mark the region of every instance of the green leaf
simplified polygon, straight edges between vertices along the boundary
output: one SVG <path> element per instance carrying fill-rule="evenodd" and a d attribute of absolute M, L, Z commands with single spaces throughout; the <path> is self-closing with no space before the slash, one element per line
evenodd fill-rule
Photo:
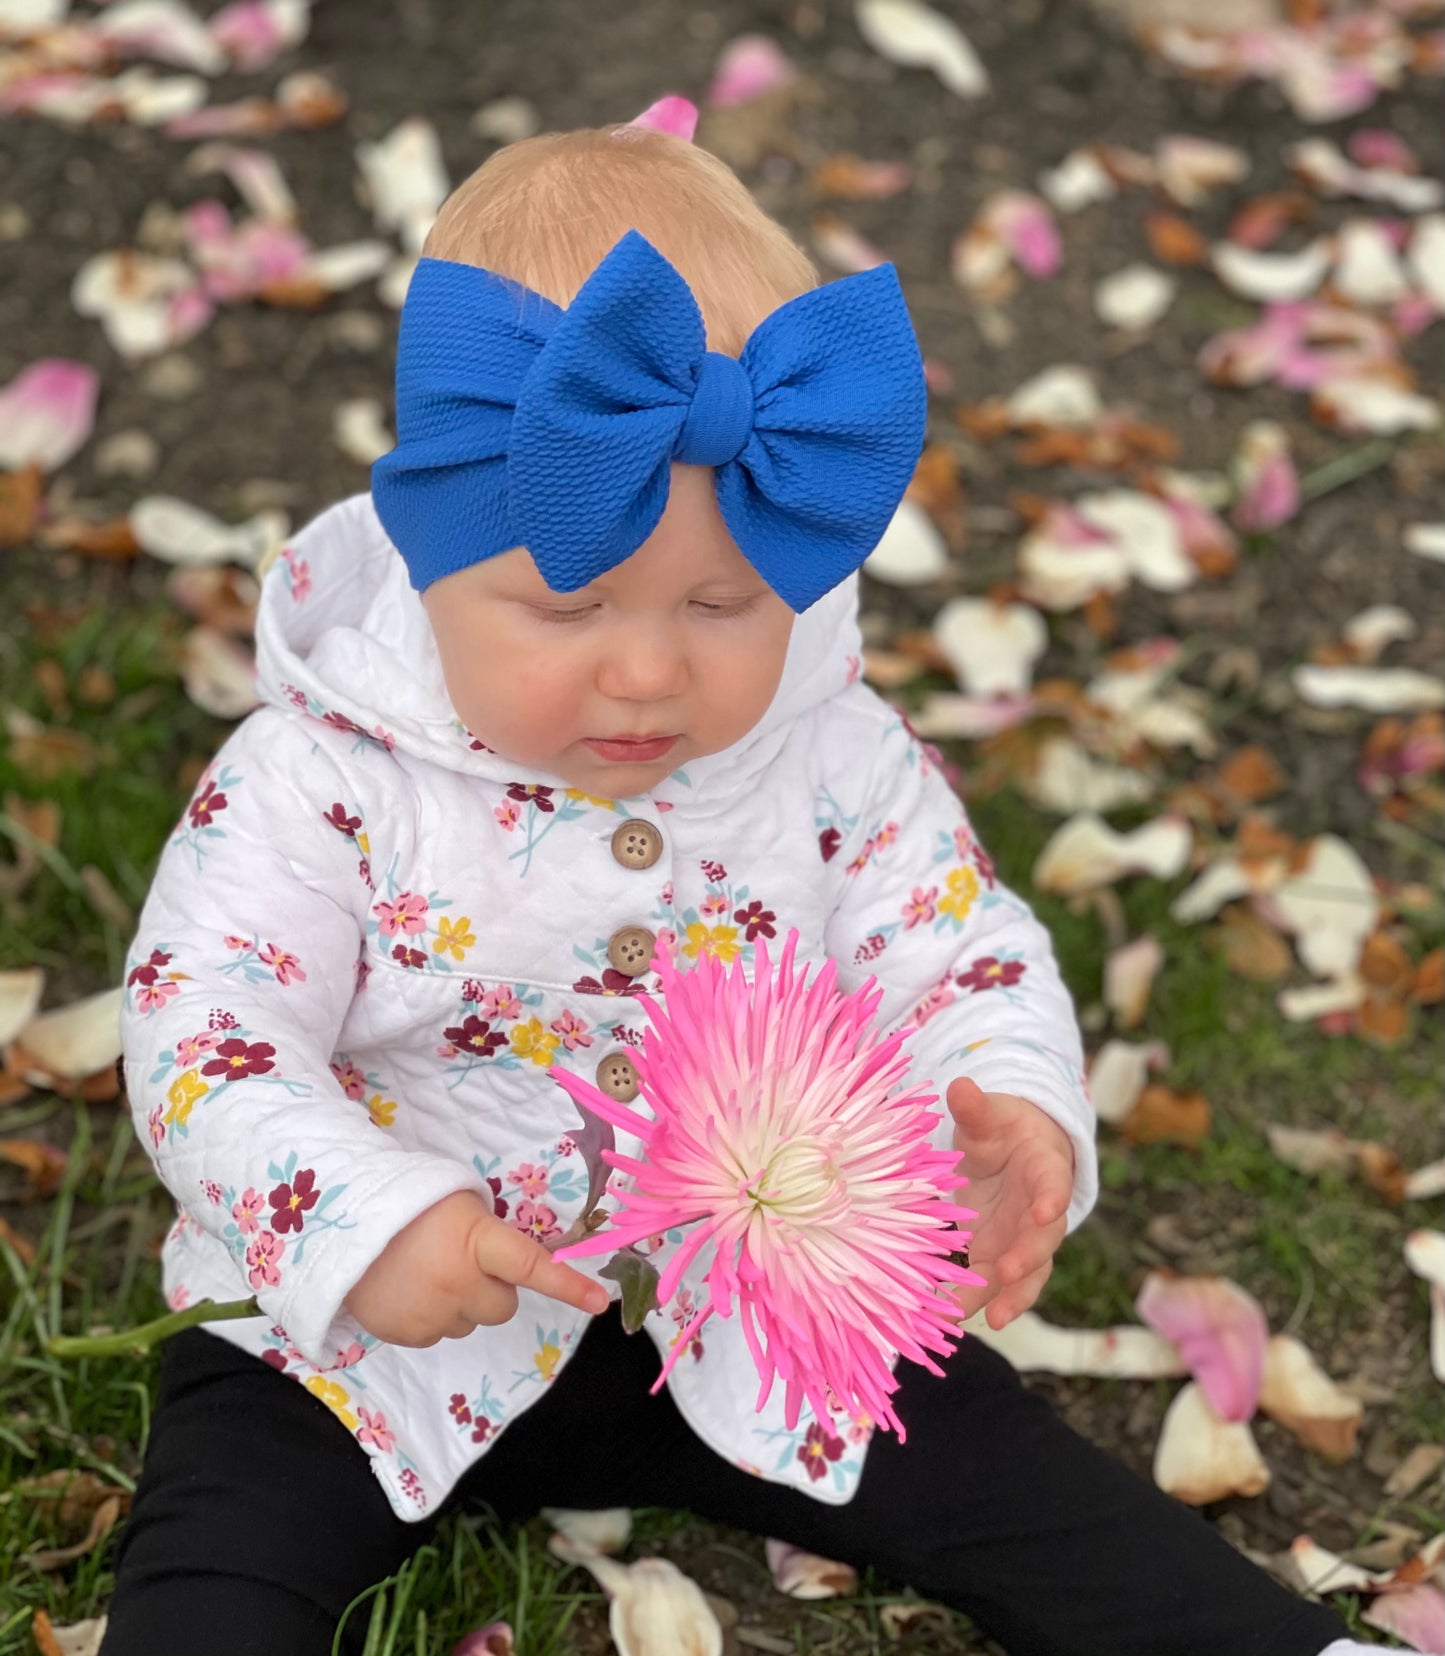
<path fill-rule="evenodd" d="M 630 1247 L 619 1251 L 598 1271 L 598 1275 L 618 1283 L 621 1288 L 621 1314 L 625 1332 L 634 1333 L 640 1329 L 647 1314 L 658 1307 L 657 1289 L 660 1275 L 650 1262 Z"/>

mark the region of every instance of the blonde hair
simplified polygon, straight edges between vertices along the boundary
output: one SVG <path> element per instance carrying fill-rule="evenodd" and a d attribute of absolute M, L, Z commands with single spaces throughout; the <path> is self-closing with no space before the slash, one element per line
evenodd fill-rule
<path fill-rule="evenodd" d="M 479 266 L 511 278 L 565 308 L 600 260 L 628 229 L 635 228 L 672 263 L 688 283 L 706 323 L 708 349 L 736 356 L 754 327 L 781 304 L 819 285 L 818 270 L 782 227 L 761 210 L 737 175 L 717 157 L 681 138 L 642 127 L 609 126 L 538 135 L 503 147 L 486 160 L 445 201 L 423 247 L 428 256 Z"/>

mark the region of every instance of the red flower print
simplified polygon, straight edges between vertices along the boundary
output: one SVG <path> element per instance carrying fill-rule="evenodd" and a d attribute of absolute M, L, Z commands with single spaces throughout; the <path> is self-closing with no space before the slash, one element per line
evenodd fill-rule
<path fill-rule="evenodd" d="M 303 1214 L 311 1210 L 318 1200 L 319 1194 L 315 1187 L 315 1175 L 313 1170 L 305 1169 L 296 1173 L 291 1181 L 279 1184 L 270 1192 L 269 1201 L 274 1211 L 269 1218 L 276 1233 L 301 1232 L 303 1226 Z"/>
<path fill-rule="evenodd" d="M 570 1135 L 563 1135 L 557 1142 L 555 1148 L 558 1155 L 564 1158 L 574 1155 L 577 1151 L 577 1145 L 575 1139 Z"/>
<path fill-rule="evenodd" d="M 208 779 L 203 788 L 192 801 L 187 810 L 193 829 L 211 825 L 214 815 L 227 808 L 228 801 L 224 793 L 217 790 L 214 781 Z"/>
<path fill-rule="evenodd" d="M 218 1075 L 228 1082 L 250 1075 L 261 1075 L 273 1070 L 274 1046 L 264 1042 L 248 1043 L 239 1037 L 219 1043 L 215 1057 L 201 1068 L 204 1075 Z"/>
<path fill-rule="evenodd" d="M 358 863 L 358 875 L 370 890 L 375 890 L 374 882 L 372 878 L 369 858 L 361 857 Z"/>
<path fill-rule="evenodd" d="M 381 899 L 372 908 L 379 917 L 379 929 L 384 936 L 393 937 L 399 931 L 411 937 L 425 930 L 429 903 L 425 896 L 407 891 L 400 894 L 394 903 Z"/>
<path fill-rule="evenodd" d="M 402 1471 L 398 1480 L 401 1488 L 420 1508 L 425 1509 L 427 1504 L 425 1491 L 417 1474 L 411 1468 L 407 1468 Z"/>
<path fill-rule="evenodd" d="M 215 1181 L 204 1178 L 201 1182 L 202 1193 L 212 1205 L 220 1205 L 223 1198 L 222 1188 Z"/>
<path fill-rule="evenodd" d="M 358 1067 L 348 1060 L 342 1061 L 333 1060 L 330 1064 L 331 1071 L 348 1098 L 359 1101 L 364 1098 L 366 1087 L 365 1077 Z"/>
<path fill-rule="evenodd" d="M 332 710 L 324 713 L 321 721 L 340 731 L 365 737 L 368 733 L 353 720 L 341 712 Z"/>
<path fill-rule="evenodd" d="M 238 1027 L 238 1022 L 234 1015 L 222 1009 L 212 1009 L 208 1019 L 208 1028 L 213 1031 L 234 1029 Z"/>
<path fill-rule="evenodd" d="M 307 975 L 295 954 L 280 948 L 275 944 L 269 943 L 257 953 L 261 963 L 271 968 L 280 984 L 284 986 L 296 981 L 306 981 Z"/>
<path fill-rule="evenodd" d="M 460 1392 L 451 1395 L 448 1406 L 450 1414 L 459 1425 L 463 1426 L 472 1423 L 472 1413 L 466 1402 L 465 1394 Z"/>
<path fill-rule="evenodd" d="M 495 751 L 468 729 L 466 733 L 469 738 L 469 750 L 474 751 L 480 751 L 494 754 Z"/>
<path fill-rule="evenodd" d="M 361 816 L 349 816 L 341 802 L 335 802 L 329 811 L 323 813 L 324 819 L 340 832 L 353 840 L 361 826 Z"/>
<path fill-rule="evenodd" d="M 973 854 L 974 865 L 982 881 L 988 888 L 993 889 L 996 885 L 996 866 L 992 858 L 981 845 L 975 843 Z"/>
<path fill-rule="evenodd" d="M 404 967 L 414 969 L 423 969 L 426 964 L 426 955 L 420 950 L 399 943 L 394 946 L 391 957 Z"/>
<path fill-rule="evenodd" d="M 1023 961 L 1001 961 L 995 957 L 985 956 L 975 961 L 955 980 L 960 987 L 969 988 L 974 994 L 999 986 L 1009 987 L 1017 983 L 1025 975 L 1026 965 Z"/>
<path fill-rule="evenodd" d="M 147 1115 L 147 1124 L 148 1132 L 152 1145 L 157 1147 L 164 1141 L 166 1130 L 163 1120 L 164 1103 L 157 1103 Z"/>
<path fill-rule="evenodd" d="M 914 1011 L 912 1021 L 920 1027 L 955 999 L 952 989 L 945 983 L 929 991 L 920 1001 Z"/>
<path fill-rule="evenodd" d="M 841 846 L 843 838 L 841 831 L 835 827 L 829 827 L 821 832 L 819 836 L 819 844 L 822 859 L 825 863 L 831 861 Z"/>
<path fill-rule="evenodd" d="M 127 986 L 152 985 L 157 981 L 160 968 L 170 963 L 173 955 L 157 950 L 152 950 L 148 960 L 132 969 L 127 978 Z"/>
<path fill-rule="evenodd" d="M 641 985 L 621 972 L 609 967 L 604 969 L 600 983 L 595 977 L 585 976 L 572 985 L 574 993 L 596 995 L 635 995 L 641 992 Z"/>
<path fill-rule="evenodd" d="M 492 1196 L 494 1215 L 498 1218 L 506 1218 L 509 1212 L 509 1203 L 501 1197 L 502 1181 L 498 1176 L 487 1177 L 486 1182 Z"/>
<path fill-rule="evenodd" d="M 354 973 L 354 986 L 357 994 L 365 990 L 372 968 L 369 961 L 363 953 L 355 962 Z"/>
<path fill-rule="evenodd" d="M 479 1416 L 474 1422 L 470 1440 L 476 1443 L 486 1443 L 494 1434 L 492 1425 L 487 1417 Z"/>
<path fill-rule="evenodd" d="M 771 939 L 777 936 L 772 922 L 777 918 L 773 911 L 764 909 L 760 900 L 753 900 L 744 908 L 740 908 L 734 912 L 733 918 L 736 923 L 745 927 L 745 940 L 751 942 L 759 935 Z"/>
<path fill-rule="evenodd" d="M 532 802 L 538 810 L 549 813 L 556 809 L 551 796 L 556 791 L 552 788 L 535 784 L 520 784 L 514 783 L 507 788 L 506 793 L 507 797 L 520 803 Z"/>
<path fill-rule="evenodd" d="M 470 1013 L 460 1025 L 447 1027 L 443 1032 L 444 1038 L 458 1049 L 477 1057 L 487 1058 L 507 1046 L 507 1038 L 502 1031 L 492 1029 L 490 1024 Z"/>
<path fill-rule="evenodd" d="M 854 962 L 860 964 L 875 959 L 888 946 L 882 934 L 875 933 L 868 936 L 860 946 L 855 950 Z"/>
<path fill-rule="evenodd" d="M 264 1287 L 278 1285 L 280 1278 L 279 1261 L 285 1251 L 286 1243 L 268 1229 L 258 1233 L 246 1249 L 245 1260 L 248 1270 L 248 1279 L 252 1288 L 258 1290 Z"/>
<path fill-rule="evenodd" d="M 704 859 L 699 864 L 706 879 L 711 883 L 721 883 L 727 880 L 727 872 L 724 865 L 714 860 Z"/>
<path fill-rule="evenodd" d="M 826 1476 L 827 1463 L 835 1462 L 841 1458 L 844 1448 L 843 1440 L 827 1431 L 821 1424 L 815 1421 L 807 1429 L 804 1444 L 797 1450 L 797 1457 L 804 1465 L 810 1478 L 814 1481 L 820 1481 Z"/>
<path fill-rule="evenodd" d="M 483 984 L 473 979 L 466 979 L 463 984 L 462 993 L 463 1002 L 476 1003 L 481 1001 L 486 991 Z"/>
<path fill-rule="evenodd" d="M 273 1348 L 268 1348 L 261 1353 L 261 1360 L 280 1372 L 284 1372 L 287 1365 L 287 1359 L 284 1353 Z"/>
<path fill-rule="evenodd" d="M 514 1221 L 515 1227 L 539 1241 L 560 1233 L 556 1212 L 544 1204 L 525 1200 L 519 1203 Z"/>

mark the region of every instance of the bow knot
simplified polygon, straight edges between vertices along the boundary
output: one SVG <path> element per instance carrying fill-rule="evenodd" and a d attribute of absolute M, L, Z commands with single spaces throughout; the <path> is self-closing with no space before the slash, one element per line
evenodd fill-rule
<path fill-rule="evenodd" d="M 696 389 L 672 452 L 677 462 L 715 467 L 727 465 L 737 458 L 751 434 L 755 409 L 752 383 L 739 362 L 730 356 L 709 350 L 702 357 Z"/>

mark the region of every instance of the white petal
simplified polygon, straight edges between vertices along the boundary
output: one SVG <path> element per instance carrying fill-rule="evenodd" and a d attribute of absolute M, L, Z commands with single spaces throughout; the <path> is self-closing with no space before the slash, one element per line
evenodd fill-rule
<path fill-rule="evenodd" d="M 155 58 L 213 76 L 227 68 L 226 56 L 200 20 L 177 0 L 121 0 L 100 12 L 89 26 L 97 38 L 129 52 Z"/>
<path fill-rule="evenodd" d="M 698 1585 L 665 1559 L 648 1556 L 629 1566 L 559 1533 L 549 1538 L 548 1547 L 555 1555 L 588 1569 L 610 1599 L 609 1630 L 620 1656 L 722 1656 L 723 1634 L 712 1610 Z"/>
<path fill-rule="evenodd" d="M 213 628 L 203 626 L 192 629 L 183 642 L 181 656 L 181 677 L 187 694 L 193 703 L 219 719 L 239 719 L 259 705 L 254 658 L 244 645 Z"/>
<path fill-rule="evenodd" d="M 1033 711 L 1033 698 L 979 698 L 944 692 L 930 692 L 910 719 L 915 732 L 926 740 L 949 739 L 979 739 L 997 734 L 1026 720 Z"/>
<path fill-rule="evenodd" d="M 1356 1164 L 1355 1143 L 1337 1128 L 1313 1129 L 1295 1128 L 1277 1124 L 1266 1124 L 1266 1136 L 1275 1155 L 1288 1166 L 1309 1175 L 1315 1175 L 1327 1169 L 1344 1173 L 1352 1171 Z"/>
<path fill-rule="evenodd" d="M 1046 521 L 1029 532 L 1019 546 L 1018 563 L 1022 596 L 1054 612 L 1079 608 L 1099 593 L 1118 593 L 1128 588 L 1130 577 L 1130 560 L 1118 544 L 1106 541 L 1082 544 L 1055 536 Z"/>
<path fill-rule="evenodd" d="M 1445 1193 L 1445 1158 L 1415 1169 L 1407 1178 L 1404 1187 L 1404 1194 L 1410 1200 L 1425 1200 Z"/>
<path fill-rule="evenodd" d="M 1167 1411 L 1153 1461 L 1153 1480 L 1163 1490 L 1190 1505 L 1203 1505 L 1235 1495 L 1255 1496 L 1268 1487 L 1271 1475 L 1260 1454 L 1246 1421 L 1227 1423 L 1219 1419 L 1196 1382 L 1191 1381 L 1180 1390 Z"/>
<path fill-rule="evenodd" d="M 629 1542 L 632 1532 L 632 1512 L 626 1507 L 605 1509 L 579 1510 L 545 1507 L 540 1509 L 541 1515 L 559 1533 L 574 1543 L 607 1554 L 619 1553 Z"/>
<path fill-rule="evenodd" d="M 1138 331 L 1150 327 L 1166 313 L 1176 296 L 1178 285 L 1177 280 L 1150 266 L 1136 262 L 1100 280 L 1094 289 L 1094 306 L 1096 314 L 1106 325 Z"/>
<path fill-rule="evenodd" d="M 333 411 L 332 431 L 333 439 L 345 454 L 363 466 L 369 466 L 395 446 L 395 439 L 386 427 L 382 402 L 373 396 L 343 400 Z"/>
<path fill-rule="evenodd" d="M 1349 303 L 1376 307 L 1389 305 L 1404 297 L 1409 290 L 1408 280 L 1394 243 L 1379 222 L 1353 218 L 1341 226 L 1338 235 L 1338 256 L 1332 279 L 1333 285 Z"/>
<path fill-rule="evenodd" d="M 108 1617 L 103 1615 L 66 1626 L 51 1626 L 51 1635 L 60 1656 L 97 1656 L 107 1628 Z"/>
<path fill-rule="evenodd" d="M 42 968 L 34 967 L 0 972 L 0 1047 L 7 1045 L 23 1027 L 32 1020 L 39 1008 L 45 982 L 45 973 Z"/>
<path fill-rule="evenodd" d="M 947 602 L 936 618 L 932 633 L 965 691 L 973 695 L 1024 695 L 1031 687 L 1033 665 L 1048 647 L 1047 627 L 1036 609 L 1020 603 L 997 605 L 987 600 L 966 598 Z"/>
<path fill-rule="evenodd" d="M 398 232 L 404 248 L 416 254 L 450 189 L 435 125 L 423 116 L 411 116 L 400 122 L 384 140 L 357 144 L 356 156 L 366 196 L 379 229 Z"/>
<path fill-rule="evenodd" d="M 1164 963 L 1164 950 L 1154 936 L 1145 935 L 1111 952 L 1105 961 L 1104 984 L 1104 1001 L 1122 1029 L 1134 1028 L 1142 1021 L 1156 976 Z"/>
<path fill-rule="evenodd" d="M 1156 144 L 1155 155 L 1159 183 L 1181 206 L 1191 207 L 1203 202 L 1211 192 L 1223 186 L 1241 181 L 1250 171 L 1250 158 L 1242 149 L 1192 135 L 1172 134 L 1164 137 Z"/>
<path fill-rule="evenodd" d="M 1404 1256 L 1407 1264 L 1413 1273 L 1436 1286 L 1445 1287 L 1445 1232 L 1426 1228 L 1420 1228 L 1408 1233 L 1404 1246 Z"/>
<path fill-rule="evenodd" d="M 1117 489 L 1079 497 L 1075 504 L 1079 516 L 1092 526 L 1108 533 L 1124 553 L 1132 575 L 1155 591 L 1174 592 L 1190 586 L 1198 579 L 1198 568 L 1186 552 L 1177 519 L 1161 501 L 1135 490 Z"/>
<path fill-rule="evenodd" d="M 133 506 L 129 515 L 130 528 L 145 552 L 171 564 L 207 564 L 234 561 L 254 570 L 287 535 L 290 523 L 285 513 L 274 509 L 264 510 L 243 524 L 228 525 L 201 509 L 170 495 L 145 496 Z"/>
<path fill-rule="evenodd" d="M 1192 829 L 1181 817 L 1163 817 L 1121 835 L 1096 816 L 1085 813 L 1072 819 L 1056 831 L 1042 851 L 1032 874 L 1037 889 L 1059 895 L 1071 895 L 1096 889 L 1128 874 L 1146 872 L 1164 880 L 1175 876 L 1185 867 L 1192 844 Z"/>
<path fill-rule="evenodd" d="M 1091 1061 L 1088 1072 L 1088 1091 L 1099 1119 L 1111 1125 L 1119 1125 L 1132 1113 L 1152 1073 L 1162 1070 L 1169 1062 L 1169 1048 L 1158 1042 L 1139 1044 L 1112 1038 L 1105 1042 Z"/>
<path fill-rule="evenodd" d="M 1445 522 L 1437 523 L 1417 523 L 1407 526 L 1403 535 L 1403 544 L 1408 551 L 1436 562 L 1445 563 Z"/>
<path fill-rule="evenodd" d="M 375 240 L 361 240 L 337 245 L 311 253 L 298 268 L 295 279 L 299 282 L 314 282 L 331 292 L 345 291 L 382 273 L 392 264 L 395 254 L 387 243 Z"/>
<path fill-rule="evenodd" d="M 1325 381 L 1316 387 L 1311 398 L 1311 411 L 1318 418 L 1344 433 L 1390 435 L 1411 430 L 1433 430 L 1441 424 L 1441 408 L 1438 402 L 1386 379 L 1372 377 L 1366 374 L 1353 374 Z"/>
<path fill-rule="evenodd" d="M 205 104 L 210 92 L 210 83 L 196 75 L 159 75 L 144 66 L 134 66 L 113 78 L 110 84 L 111 94 L 121 102 L 127 119 L 140 126 L 162 126 L 198 110 Z"/>
<path fill-rule="evenodd" d="M 64 21 L 68 8 L 68 0 L 0 0 L 0 39 L 20 39 L 52 29 Z"/>
<path fill-rule="evenodd" d="M 1240 862 L 1225 855 L 1209 865 L 1188 888 L 1175 899 L 1170 908 L 1170 916 L 1181 924 L 1194 923 L 1212 916 L 1227 902 L 1250 893 L 1254 888 L 1254 883 Z"/>
<path fill-rule="evenodd" d="M 534 135 L 541 129 L 541 118 L 535 106 L 524 97 L 513 95 L 493 100 L 480 108 L 471 119 L 470 128 L 476 135 L 503 144 L 513 143 Z"/>
<path fill-rule="evenodd" d="M 1176 1377 L 1188 1372 L 1175 1346 L 1148 1328 L 1123 1325 L 1100 1330 L 1063 1328 L 1050 1325 L 1034 1311 L 1025 1311 L 998 1331 L 989 1326 L 982 1311 L 965 1323 L 965 1332 L 1004 1355 L 1018 1373 L 1041 1372 L 1097 1378 L 1159 1379 Z"/>
<path fill-rule="evenodd" d="M 1413 615 L 1398 606 L 1381 604 L 1372 606 L 1360 612 L 1343 626 L 1342 637 L 1356 655 L 1368 663 L 1373 663 L 1389 644 L 1414 637 L 1419 629 Z"/>
<path fill-rule="evenodd" d="M 1412 669 L 1322 665 L 1307 664 L 1293 669 L 1292 680 L 1297 694 L 1311 705 L 1328 708 L 1353 707 L 1376 713 L 1424 711 L 1445 706 L 1445 681 Z"/>
<path fill-rule="evenodd" d="M 1271 253 L 1245 248 L 1229 242 L 1217 243 L 1211 250 L 1211 261 L 1216 274 L 1224 285 L 1241 298 L 1279 303 L 1305 298 L 1318 288 L 1330 266 L 1332 249 L 1326 240 L 1319 239 L 1296 253 Z"/>
<path fill-rule="evenodd" d="M 987 73 L 969 41 L 950 19 L 915 0 L 858 0 L 855 11 L 858 28 L 870 46 L 889 61 L 907 66 L 931 68 L 948 89 L 960 96 L 971 98 L 985 94 L 990 89 Z"/>
<path fill-rule="evenodd" d="M 15 1036 L 25 1058 L 33 1059 L 44 1071 L 68 1080 L 80 1080 L 104 1070 L 121 1056 L 120 1013 L 124 991 L 117 987 L 86 997 L 65 1007 L 36 1016 Z"/>
<path fill-rule="evenodd" d="M 1364 939 L 1375 929 L 1379 919 L 1379 902 L 1369 870 L 1351 846 L 1337 836 L 1325 834 L 1313 840 L 1305 867 L 1280 885 L 1273 900 L 1281 922 L 1294 936 L 1301 960 L 1315 975 L 1334 978 L 1356 969 Z"/>
<path fill-rule="evenodd" d="M 1414 283 L 1429 299 L 1437 311 L 1445 312 L 1445 214 L 1433 213 L 1417 222 L 1405 256 Z"/>
<path fill-rule="evenodd" d="M 274 156 L 261 149 L 218 141 L 201 145 L 187 160 L 186 171 L 199 175 L 221 170 L 233 182 L 248 207 L 258 218 L 277 223 L 295 223 L 299 217 L 298 204 Z"/>
<path fill-rule="evenodd" d="M 1308 1535 L 1300 1535 L 1291 1544 L 1288 1555 L 1288 1568 L 1302 1592 L 1314 1597 L 1337 1591 L 1375 1591 L 1389 1579 L 1390 1571 L 1373 1571 L 1351 1563 L 1314 1542 Z"/>
<path fill-rule="evenodd" d="M 765 1552 L 774 1585 L 778 1591 L 799 1600 L 822 1600 L 850 1594 L 857 1586 L 857 1571 L 851 1566 L 813 1554 L 784 1541 L 770 1538 L 765 1541 Z"/>
<path fill-rule="evenodd" d="M 114 349 L 128 358 L 158 353 L 191 337 L 209 318 L 212 308 L 202 292 L 195 272 L 183 261 L 125 249 L 99 253 L 86 260 L 72 281 L 71 301 L 79 315 L 99 318 Z"/>
<path fill-rule="evenodd" d="M 1086 148 L 1070 152 L 1059 166 L 1038 176 L 1040 191 L 1059 213 L 1074 213 L 1093 203 L 1111 198 L 1117 194 L 1117 184 L 1094 152 Z"/>
<path fill-rule="evenodd" d="M 1140 770 L 1098 761 L 1072 738 L 1058 733 L 1042 742 L 1033 772 L 1019 779 L 1019 787 L 1034 804 L 1063 815 L 1086 811 L 1101 813 L 1148 800 L 1154 794 L 1153 782 Z"/>
<path fill-rule="evenodd" d="M 58 469 L 84 445 L 93 428 L 100 376 L 85 363 L 61 358 L 45 358 L 28 365 L 0 393 L 0 470 L 17 469 L 33 465 L 47 473 Z"/>
<path fill-rule="evenodd" d="M 946 543 L 926 512 L 912 500 L 905 498 L 901 502 L 878 544 L 862 566 L 868 575 L 887 584 L 899 586 L 921 585 L 938 579 L 947 571 L 949 562 Z"/>
<path fill-rule="evenodd" d="M 1006 404 L 1011 421 L 1020 426 L 1038 425 L 1088 428 L 1096 422 L 1104 409 L 1093 377 L 1089 370 L 1074 364 L 1060 364 L 1048 368 L 1015 389 Z"/>
<path fill-rule="evenodd" d="M 1327 982 L 1282 990 L 1277 998 L 1276 1003 L 1282 1015 L 1290 1022 L 1310 1022 L 1323 1017 L 1357 1009 L 1365 999 L 1364 982 L 1355 973 L 1346 973 L 1339 978 Z"/>
<path fill-rule="evenodd" d="M 1285 1334 L 1272 1335 L 1266 1348 L 1264 1373 L 1259 1399 L 1259 1409 L 1283 1425 L 1309 1447 L 1333 1459 L 1342 1459 L 1353 1452 L 1364 1409 L 1360 1400 L 1345 1393 L 1327 1376 L 1301 1341 Z"/>

